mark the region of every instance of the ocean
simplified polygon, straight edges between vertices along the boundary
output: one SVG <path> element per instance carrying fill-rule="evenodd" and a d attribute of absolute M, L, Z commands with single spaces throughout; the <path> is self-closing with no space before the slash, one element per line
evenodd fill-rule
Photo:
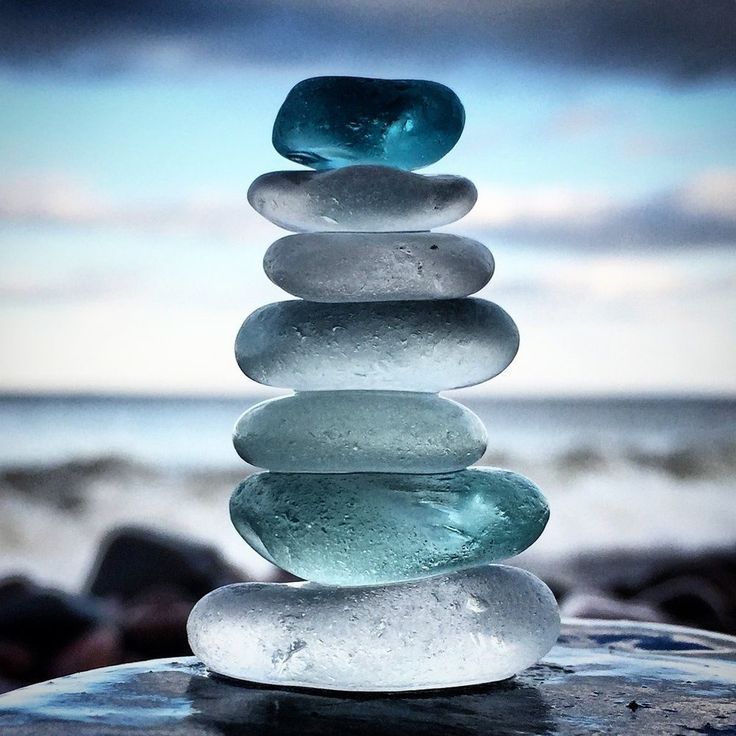
<path fill-rule="evenodd" d="M 254 576 L 266 579 L 273 569 L 245 545 L 229 523 L 227 500 L 237 481 L 255 469 L 242 462 L 231 447 L 230 434 L 237 417 L 258 398 L 249 397 L 221 399 L 42 396 L 0 397 L 0 576 L 18 573 L 70 590 L 82 585 L 101 539 L 112 527 L 132 523 L 153 526 L 211 543 Z M 494 399 L 463 392 L 447 392 L 477 413 L 489 429 L 489 449 L 480 464 L 507 467 L 527 475 L 542 488 L 552 508 L 548 528 L 524 559 L 554 565 L 581 553 L 634 550 L 646 555 L 665 549 L 698 550 L 722 548 L 736 543 L 736 400 L 688 398 Z"/>

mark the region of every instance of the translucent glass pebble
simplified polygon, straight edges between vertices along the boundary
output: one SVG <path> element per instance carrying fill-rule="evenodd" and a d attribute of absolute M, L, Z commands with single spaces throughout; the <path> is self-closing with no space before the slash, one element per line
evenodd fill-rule
<path fill-rule="evenodd" d="M 471 239 L 443 233 L 306 233 L 287 236 L 273 243 L 264 257 L 264 270 L 272 281 L 290 294 L 312 301 L 337 302 L 457 298 L 473 294 L 485 286 L 493 274 L 494 262 L 490 251 L 480 243 Z"/>
<path fill-rule="evenodd" d="M 330 76 L 305 79 L 291 90 L 279 111 L 273 129 L 273 145 L 280 154 L 293 161 L 318 169 L 329 169 L 354 164 L 383 164 L 408 169 L 415 169 L 438 161 L 456 144 L 463 130 L 465 119 L 464 109 L 456 94 L 446 86 L 435 82 L 420 80 L 394 80 Z"/>
<path fill-rule="evenodd" d="M 533 544 L 545 528 L 549 515 L 548 504 L 539 489 L 528 479 L 510 471 L 491 468 L 473 468 L 452 473 L 421 475 L 402 473 L 323 474 L 261 472 L 245 479 L 231 496 L 230 511 L 233 524 L 246 541 L 264 557 L 299 577 L 329 585 L 358 585 L 397 582 L 468 568 L 514 556 Z"/>
<path fill-rule="evenodd" d="M 437 395 L 439 391 L 484 383 L 506 369 L 517 353 L 520 338 L 512 318 L 495 303 L 472 297 L 488 283 L 494 272 L 494 257 L 479 241 L 431 230 L 460 220 L 478 199 L 474 184 L 462 176 L 417 174 L 412 171 L 440 160 L 460 139 L 466 113 L 454 92 L 437 82 L 320 76 L 296 84 L 281 107 L 272 132 L 277 152 L 310 170 L 268 172 L 257 178 L 247 192 L 251 206 L 272 223 L 295 233 L 273 243 L 264 257 L 264 269 L 271 281 L 299 299 L 265 305 L 246 318 L 236 337 L 235 355 L 242 372 L 259 383 L 294 390 L 292 395 L 259 403 L 240 416 L 232 436 L 235 449 L 244 460 L 267 471 L 248 476 L 232 493 L 229 516 L 240 535 L 260 556 L 306 581 L 298 584 L 253 583 L 225 586 L 208 594 L 193 607 L 186 630 L 192 650 L 213 673 L 266 684 L 350 691 L 409 691 L 474 685 L 506 679 L 536 662 L 550 650 L 560 630 L 556 600 L 544 583 L 522 569 L 494 564 L 526 550 L 542 534 L 549 517 L 548 503 L 533 482 L 509 470 L 470 466 L 484 455 L 488 436 L 478 417 L 461 405 Z"/>
<path fill-rule="evenodd" d="M 268 400 L 252 407 L 241 416 L 236 425 L 233 438 L 235 449 L 242 458 L 253 465 L 281 472 L 345 473 L 374 471 L 380 472 L 432 473 L 459 470 L 477 461 L 485 452 L 487 435 L 483 424 L 476 415 L 462 405 L 434 394 L 381 391 L 319 391 Z"/>
<path fill-rule="evenodd" d="M 280 171 L 263 174 L 254 181 L 248 190 L 248 202 L 264 217 L 284 229 L 297 232 L 330 231 L 416 231 L 427 230 L 454 222 L 469 212 L 476 202 L 477 192 L 473 183 L 463 177 L 446 175 L 426 176 L 383 166 L 351 166 L 331 171 Z"/>
<path fill-rule="evenodd" d="M 498 374 L 510 364 L 518 348 L 519 338 L 517 328 L 510 316 L 496 304 L 476 298 L 447 300 L 346 303 L 317 303 L 298 300 L 275 303 L 259 308 L 245 320 L 236 338 L 235 351 L 237 361 L 243 373 L 259 383 L 298 390 L 373 389 L 432 392 L 481 383 Z"/>
<path fill-rule="evenodd" d="M 275 685 L 361 691 L 398 691 L 464 686 L 505 679 L 533 664 L 551 649 L 559 633 L 559 616 L 553 594 L 540 580 L 522 569 L 493 565 L 422 580 L 375 587 L 326 587 L 311 583 L 273 584 L 249 583 L 225 586 L 208 594 L 195 605 L 188 622 L 188 639 L 195 655 L 211 670 L 225 676 Z"/>

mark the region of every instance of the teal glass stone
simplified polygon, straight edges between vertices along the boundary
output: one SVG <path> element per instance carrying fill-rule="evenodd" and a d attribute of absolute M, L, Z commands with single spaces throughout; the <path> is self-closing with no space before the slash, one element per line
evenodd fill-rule
<path fill-rule="evenodd" d="M 539 489 L 529 480 L 514 472 L 492 468 L 473 468 L 452 473 L 424 475 L 396 473 L 339 474 L 261 473 L 248 477 L 235 489 L 229 505 L 233 525 L 250 546 L 265 558 L 296 575 L 315 582 L 332 585 L 364 585 L 409 580 L 476 566 L 517 555 L 532 544 L 543 531 L 549 516 L 548 504 Z"/>
<path fill-rule="evenodd" d="M 487 435 L 481 420 L 472 412 L 457 402 L 433 394 L 383 391 L 321 391 L 300 393 L 259 403 L 244 413 L 237 422 L 233 437 L 235 449 L 242 458 L 253 465 L 274 471 L 330 473 L 372 472 L 438 473 L 463 469 L 481 458 L 486 449 Z"/>
<path fill-rule="evenodd" d="M 464 109 L 457 95 L 449 88 L 439 83 L 421 80 L 393 80 L 338 76 L 326 76 L 303 80 L 292 89 L 278 112 L 273 129 L 273 145 L 283 157 L 318 170 L 330 169 L 355 164 L 382 164 L 411 170 L 432 164 L 442 158 L 457 142 L 463 130 L 465 119 Z"/>
<path fill-rule="evenodd" d="M 511 317 L 499 305 L 477 298 L 443 300 L 342 303 L 318 303 L 299 300 L 279 302 L 259 308 L 245 320 L 236 338 L 235 352 L 238 365 L 245 374 L 259 383 L 303 391 L 338 390 L 386 390 L 432 392 L 482 383 L 504 370 L 513 360 L 519 345 L 518 331 Z"/>

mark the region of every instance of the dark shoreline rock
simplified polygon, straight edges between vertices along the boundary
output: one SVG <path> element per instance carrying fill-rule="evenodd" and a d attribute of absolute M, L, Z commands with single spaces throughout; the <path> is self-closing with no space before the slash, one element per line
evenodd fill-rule
<path fill-rule="evenodd" d="M 678 624 L 736 635 L 736 546 L 725 549 L 705 550 L 697 552 L 677 549 L 662 549 L 647 553 L 628 551 L 583 554 L 554 567 L 550 564 L 534 565 L 529 568 L 544 579 L 561 601 L 564 613 L 566 601 L 573 595 L 585 594 L 600 599 L 595 606 L 582 606 L 580 599 L 568 614 L 586 617 L 619 618 L 627 607 L 633 619 L 640 620 L 634 612 L 648 606 L 657 617 L 649 620 Z M 601 597 L 618 604 L 620 609 L 606 616 L 600 604 Z"/>
<path fill-rule="evenodd" d="M 186 633 L 186 621 L 194 603 L 216 587 L 248 579 L 243 573 L 229 565 L 213 547 L 153 529 L 138 527 L 122 527 L 112 531 L 102 543 L 83 593 L 73 594 L 39 586 L 23 577 L 11 577 L 0 582 L 0 692 L 44 679 L 129 661 L 190 654 Z"/>
<path fill-rule="evenodd" d="M 243 573 L 230 566 L 218 551 L 212 547 L 175 535 L 144 527 L 126 526 L 112 530 L 101 543 L 98 555 L 84 589 L 91 595 L 125 601 L 149 590 L 163 586 L 179 588 L 182 596 L 194 602 L 215 588 L 230 583 L 244 581 Z"/>

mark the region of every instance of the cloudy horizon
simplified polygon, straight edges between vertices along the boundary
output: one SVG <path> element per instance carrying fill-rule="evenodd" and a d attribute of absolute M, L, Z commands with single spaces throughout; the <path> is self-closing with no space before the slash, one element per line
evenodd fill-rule
<path fill-rule="evenodd" d="M 296 166 L 280 158 L 269 144 L 273 119 L 287 91 L 302 78 L 318 74 L 434 78 L 455 88 L 468 111 L 465 133 L 447 157 L 423 172 L 464 174 L 477 184 L 480 200 L 468 217 L 442 230 L 476 237 L 493 251 L 498 271 L 480 296 L 499 302 L 520 325 L 521 354 L 503 375 L 476 390 L 501 395 L 736 393 L 736 43 L 736 3 L 644 0 L 606 4 L 579 0 L 503 2 L 369 2 L 267 3 L 182 0 L 99 4 L 48 1 L 7 3 L 0 7 L 0 101 L 6 114 L 0 125 L 0 309 L 0 391 L 45 391 L 242 394 L 258 389 L 239 372 L 231 354 L 239 322 L 262 303 L 290 298 L 268 282 L 259 265 L 267 246 L 284 233 L 249 209 L 244 195 L 251 180 L 265 171 Z"/>

